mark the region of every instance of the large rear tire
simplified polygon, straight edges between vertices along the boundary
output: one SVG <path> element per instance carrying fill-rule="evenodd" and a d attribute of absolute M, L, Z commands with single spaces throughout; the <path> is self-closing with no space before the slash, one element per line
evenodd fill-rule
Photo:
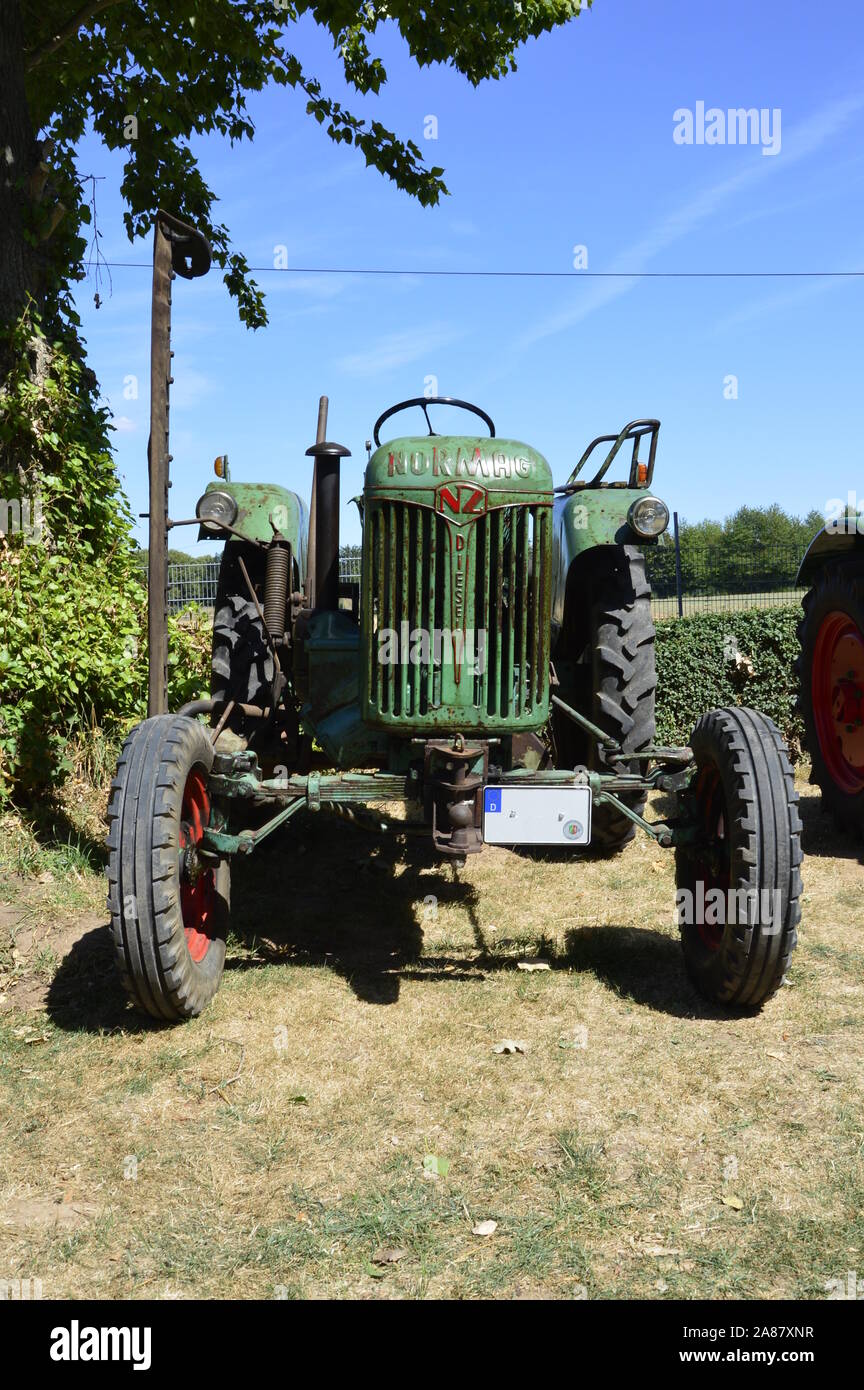
<path fill-rule="evenodd" d="M 864 829 L 864 570 L 860 560 L 826 566 L 802 601 L 804 614 L 797 630 L 802 652 L 795 662 L 799 686 L 798 706 L 805 725 L 805 740 L 811 760 L 811 781 L 821 789 L 824 808 L 832 814 L 838 826 L 860 834 Z"/>
<path fill-rule="evenodd" d="M 555 654 L 567 662 L 573 684 L 571 698 L 576 708 L 620 742 L 625 757 L 613 759 L 561 712 L 554 713 L 553 726 L 558 765 L 568 767 L 585 766 L 597 772 L 639 773 L 642 765 L 628 756 L 652 744 L 655 736 L 655 632 L 651 609 L 651 589 L 646 577 L 644 554 L 635 546 L 600 547 L 586 558 L 585 569 L 573 578 L 568 594 L 565 620 Z M 601 803 L 593 809 L 591 849 L 611 853 L 623 848 L 635 835 L 635 823 L 613 806 Z M 632 794 L 623 798 L 640 815 L 644 810 L 646 797 Z"/>
<path fill-rule="evenodd" d="M 248 591 L 239 563 L 241 557 L 262 604 L 264 583 L 263 564 L 260 550 L 249 544 L 228 542 L 223 553 L 216 598 L 211 655 L 211 693 L 217 704 L 213 719 L 215 724 L 227 700 L 262 707 L 270 703 L 274 674 L 273 656 L 258 610 Z M 226 727 L 239 734 L 247 731 L 247 722 L 241 711 L 235 711 L 229 717 Z"/>
<path fill-rule="evenodd" d="M 109 806 L 109 906 L 117 960 L 123 982 L 133 1003 L 158 1020 L 176 1021 L 199 1015 L 218 989 L 224 964 L 230 900 L 230 868 L 226 859 L 211 867 L 197 860 L 196 849 L 211 814 L 207 779 L 213 762 L 213 749 L 206 728 L 191 718 L 160 714 L 137 725 L 123 743 Z"/>
<path fill-rule="evenodd" d="M 713 710 L 700 718 L 690 739 L 695 761 L 695 775 L 686 794 L 699 838 L 676 849 L 677 906 L 686 968 L 700 994 L 715 1003 L 750 1008 L 761 1006 L 781 985 L 797 941 L 801 888 L 800 820 L 793 774 L 781 735 L 770 719 L 748 708 Z"/>

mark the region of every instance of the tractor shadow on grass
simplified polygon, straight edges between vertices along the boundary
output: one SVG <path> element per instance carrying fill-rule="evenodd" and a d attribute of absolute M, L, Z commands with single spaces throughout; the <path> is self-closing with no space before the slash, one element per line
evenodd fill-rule
<path fill-rule="evenodd" d="M 275 838 L 263 844 L 247 861 L 234 860 L 232 887 L 232 928 L 240 949 L 226 960 L 226 971 L 242 971 L 280 964 L 326 967 L 344 979 L 358 998 L 375 1006 L 398 1003 L 401 981 L 476 981 L 492 973 L 517 970 L 519 955 L 501 953 L 503 943 L 488 939 L 481 927 L 478 892 L 421 838 L 409 843 L 341 827 L 323 816 L 317 824 L 310 815 L 293 841 Z M 657 931 L 627 927 L 586 925 L 568 932 L 562 949 L 539 937 L 533 949 L 555 970 L 591 973 L 617 995 L 670 1015 L 722 1020 L 730 1015 L 700 999 L 686 977 L 679 942 Z M 456 903 L 467 912 L 474 934 L 477 956 L 423 954 L 423 921 L 432 898 L 440 906 Z"/>
<path fill-rule="evenodd" d="M 601 925 L 576 928 L 566 932 L 564 952 L 552 966 L 592 975 L 621 999 L 674 1017 L 722 1022 L 753 1014 L 754 1010 L 732 1010 L 712 1004 L 700 996 L 688 978 L 679 941 L 653 929 Z"/>
<path fill-rule="evenodd" d="M 327 816 L 304 813 L 296 834 L 273 836 L 245 860 L 236 857 L 232 866 L 232 945 L 225 972 L 252 970 L 277 965 L 325 967 L 344 979 L 358 998 L 375 1006 L 397 1004 L 402 982 L 471 981 L 517 969 L 520 956 L 483 932 L 477 889 L 423 839 L 399 840 L 344 827 Z M 678 940 L 655 930 L 589 923 L 569 929 L 561 946 L 539 936 L 526 950 L 548 962 L 551 969 L 592 975 L 618 997 L 677 1017 L 723 1021 L 730 1014 L 703 1001 L 687 980 Z M 130 1008 L 117 973 L 109 927 L 98 925 L 63 943 L 67 948 L 44 998 L 48 1014 L 57 1027 L 71 1032 L 144 1032 L 169 1027 Z M 424 953 L 424 922 L 439 905 L 462 907 L 473 930 L 475 954 Z"/>
<path fill-rule="evenodd" d="M 107 923 L 86 930 L 71 942 L 46 991 L 44 1002 L 47 1014 L 56 1027 L 66 1032 L 100 1033 L 116 1031 L 139 1033 L 172 1026 L 155 1020 L 132 1008 L 121 983 L 116 965 L 110 927 Z"/>
<path fill-rule="evenodd" d="M 477 922 L 477 894 L 423 838 L 413 836 L 409 845 L 390 836 L 378 836 L 343 825 L 324 814 L 317 819 L 307 813 L 296 837 L 267 840 L 246 862 L 235 859 L 232 869 L 232 928 L 244 954 L 228 956 L 226 970 L 243 970 L 277 963 L 325 966 L 344 978 L 360 999 L 379 1006 L 394 1003 L 399 999 L 400 981 L 416 971 L 423 979 L 477 977 L 477 969 L 469 962 L 436 961 L 423 953 L 423 919 L 433 905 L 457 902 L 467 909 L 472 922 Z"/>

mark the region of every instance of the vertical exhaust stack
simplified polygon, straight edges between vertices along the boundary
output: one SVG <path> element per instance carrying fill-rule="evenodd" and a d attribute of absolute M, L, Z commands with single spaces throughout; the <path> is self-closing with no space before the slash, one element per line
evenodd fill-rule
<path fill-rule="evenodd" d="M 316 467 L 313 463 L 313 472 L 310 499 L 306 573 L 306 584 L 307 602 L 310 607 L 314 607 L 316 590 L 315 568 L 316 494 L 317 478 Z M 329 408 L 329 398 L 325 394 L 319 398 L 316 438 L 316 444 L 325 443 L 327 436 L 327 427 Z"/>
<path fill-rule="evenodd" d="M 310 530 L 312 534 L 312 558 L 310 567 L 313 606 L 317 609 L 337 609 L 339 597 L 339 518 L 340 496 L 340 460 L 351 455 L 349 449 L 319 437 L 318 441 L 305 452 L 314 459 L 313 488 L 310 509 Z M 327 410 L 327 398 L 322 396 L 319 408 L 319 436 L 326 430 Z"/>

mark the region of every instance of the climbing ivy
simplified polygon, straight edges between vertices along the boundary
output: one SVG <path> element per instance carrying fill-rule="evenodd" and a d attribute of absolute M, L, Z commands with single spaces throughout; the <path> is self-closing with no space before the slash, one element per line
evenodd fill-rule
<path fill-rule="evenodd" d="M 95 381 L 69 343 L 47 340 L 31 305 L 0 346 L 15 363 L 0 393 L 0 554 L 0 802 L 15 794 L 31 798 L 57 785 L 70 769 L 68 745 L 86 729 L 97 727 L 113 733 L 143 716 L 146 704 L 146 595 L 132 537 L 132 517 L 118 478 L 110 446 L 108 412 L 97 404 Z M 188 618 L 172 622 L 170 664 L 173 698 L 190 698 L 206 691 L 206 641 L 199 625 Z"/>

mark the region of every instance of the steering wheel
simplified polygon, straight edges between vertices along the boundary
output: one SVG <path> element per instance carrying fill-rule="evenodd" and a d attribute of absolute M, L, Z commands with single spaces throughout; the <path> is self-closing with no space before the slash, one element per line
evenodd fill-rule
<path fill-rule="evenodd" d="M 467 410 L 480 417 L 489 428 L 491 438 L 495 438 L 495 426 L 489 415 L 477 406 L 460 399 L 447 397 L 427 396 L 407 399 L 391 407 L 378 417 L 374 425 L 373 436 L 376 447 L 380 447 L 379 431 L 382 424 L 393 415 L 409 407 L 418 406 L 423 409 L 430 437 L 436 435 L 428 416 L 427 407 L 431 404 L 443 404 Z"/>

